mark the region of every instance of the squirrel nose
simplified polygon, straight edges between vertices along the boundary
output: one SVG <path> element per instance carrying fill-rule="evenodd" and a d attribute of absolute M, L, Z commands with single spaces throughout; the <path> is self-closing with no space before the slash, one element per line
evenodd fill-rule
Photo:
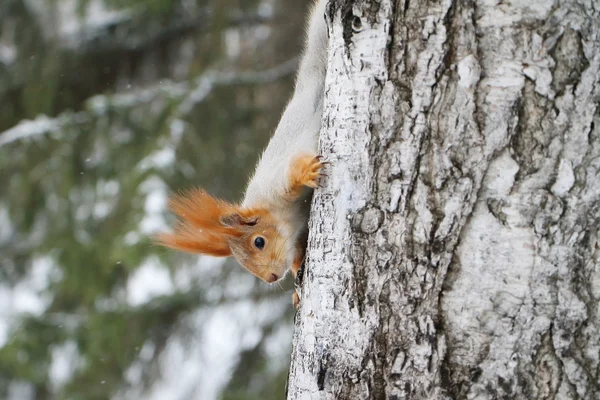
<path fill-rule="evenodd" d="M 269 283 L 271 283 L 276 282 L 279 278 L 279 276 L 273 273 L 271 273 L 267 279 Z"/>

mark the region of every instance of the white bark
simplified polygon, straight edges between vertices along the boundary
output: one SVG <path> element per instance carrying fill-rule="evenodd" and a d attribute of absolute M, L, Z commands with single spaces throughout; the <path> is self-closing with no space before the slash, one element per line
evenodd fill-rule
<path fill-rule="evenodd" d="M 348 0 L 332 0 L 328 13 L 330 29 L 330 52 L 321 144 L 322 154 L 331 162 L 325 187 L 315 192 L 301 305 L 297 318 L 287 399 L 600 399 L 600 172 L 600 3 L 594 0 L 520 0 L 509 2 L 441 0 L 428 2 Z"/>

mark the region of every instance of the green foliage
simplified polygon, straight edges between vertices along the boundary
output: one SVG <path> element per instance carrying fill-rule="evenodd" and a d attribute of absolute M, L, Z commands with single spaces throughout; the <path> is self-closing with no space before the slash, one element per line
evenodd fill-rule
<path fill-rule="evenodd" d="M 168 193 L 200 184 L 220 196 L 236 201 L 282 110 L 292 86 L 292 77 L 260 86 L 247 81 L 242 84 L 215 84 L 205 98 L 194 100 L 209 72 L 217 68 L 242 69 L 222 55 L 221 31 L 233 11 L 255 13 L 256 1 L 195 2 L 199 15 L 187 15 L 180 0 L 108 0 L 106 6 L 128 12 L 124 17 L 80 36 L 74 45 L 64 43 L 60 35 L 48 35 L 39 16 L 22 0 L 13 0 L 0 7 L 0 28 L 11 26 L 11 37 L 18 54 L 10 64 L 0 64 L 0 144 L 7 128 L 33 131 L 32 136 L 0 145 L 0 242 L 0 291 L 26 289 L 43 303 L 41 311 L 10 314 L 10 327 L 5 343 L 0 332 L 0 398 L 6 398 L 12 383 L 30 383 L 37 399 L 109 399 L 128 387 L 127 372 L 135 362 L 142 367 L 141 392 L 159 378 L 156 365 L 169 342 L 180 335 L 184 322 L 202 310 L 211 311 L 240 299 L 226 288 L 246 275 L 231 262 L 219 272 L 139 304 L 128 301 L 128 283 L 146 261 L 155 260 L 172 275 L 202 267 L 194 265 L 196 258 L 176 255 L 152 245 L 149 233 L 171 219 L 161 202 Z M 256 284 L 256 289 L 244 296 L 258 304 L 272 297 L 280 298 L 282 319 L 272 318 L 261 324 L 262 338 L 254 348 L 244 350 L 223 394 L 223 399 L 281 399 L 287 373 L 286 360 L 274 361 L 264 345 L 279 324 L 291 324 L 290 292 L 264 291 L 264 285 Z M 291 37 L 295 45 L 282 46 L 289 52 L 269 64 L 262 54 L 243 53 L 235 61 L 241 65 L 273 65 L 297 55 L 303 14 L 298 14 L 296 24 L 285 25 L 293 31 L 273 37 Z M 56 385 L 50 377 L 57 352 L 65 346 L 74 349 L 77 360 L 66 382 Z M 215 17 L 209 25 L 179 30 L 181 20 L 200 20 L 207 6 Z M 33 268 L 42 258 L 51 264 L 50 273 Z M 140 356 L 144 346 L 156 349 L 149 360 Z M 83 19 L 90 4 L 81 0 L 78 12 Z M 49 11 L 63 0 L 46 3 Z M 41 287 L 30 282 L 45 281 Z"/>
<path fill-rule="evenodd" d="M 156 14 L 169 12 L 173 10 L 177 5 L 178 1 L 172 0 L 110 0 L 106 3 L 113 7 L 119 8 L 123 8 L 128 7 L 128 8 L 139 7 L 144 7 L 148 12 Z"/>
<path fill-rule="evenodd" d="M 240 360 L 232 375 L 231 380 L 221 395 L 221 400 L 245 400 L 250 399 L 273 400 L 278 400 L 282 398 L 287 380 L 287 368 L 276 368 L 276 361 L 270 358 L 265 350 L 266 344 L 274 338 L 270 335 L 275 327 L 273 326 L 267 326 L 264 331 L 266 339 L 260 342 L 255 346 L 240 353 Z M 287 357 L 283 360 L 286 365 L 289 359 Z M 280 324 L 281 320 L 276 323 Z"/>

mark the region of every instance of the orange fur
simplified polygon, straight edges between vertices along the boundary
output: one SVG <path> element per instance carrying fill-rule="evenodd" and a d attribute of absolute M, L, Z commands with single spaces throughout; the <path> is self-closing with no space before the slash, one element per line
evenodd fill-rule
<path fill-rule="evenodd" d="M 234 229 L 223 225 L 220 218 L 238 212 L 237 207 L 223 200 L 215 198 L 202 189 L 197 188 L 184 192 L 179 195 L 172 197 L 169 201 L 169 209 L 192 226 L 201 229 L 209 229 L 217 233 L 230 235 L 235 234 Z"/>
<path fill-rule="evenodd" d="M 222 218 L 235 214 L 247 216 L 248 211 L 222 200 L 214 198 L 202 189 L 194 189 L 172 197 L 169 202 L 169 209 L 181 219 L 174 232 L 156 235 L 155 239 L 158 244 L 167 247 L 188 252 L 206 254 L 216 256 L 230 256 L 231 252 L 228 242 L 228 237 L 239 237 L 244 233 L 238 228 L 222 224 Z"/>
<path fill-rule="evenodd" d="M 293 199 L 299 197 L 305 187 L 314 188 L 318 187 L 319 179 L 322 175 L 320 171 L 325 163 L 321 161 L 321 158 L 312 154 L 301 154 L 293 159 L 289 173 L 288 196 Z"/>
<path fill-rule="evenodd" d="M 231 251 L 227 242 L 224 236 L 210 232 L 198 234 L 197 230 L 195 229 L 186 222 L 181 222 L 176 228 L 174 233 L 165 233 L 156 235 L 155 240 L 158 244 L 173 249 L 187 252 L 204 254 L 221 257 L 231 256 Z"/>
<path fill-rule="evenodd" d="M 164 233 L 154 236 L 157 244 L 181 251 L 219 256 L 233 256 L 251 273 L 268 282 L 273 282 L 273 275 L 281 277 L 285 274 L 286 246 L 287 238 L 282 238 L 278 229 L 279 224 L 266 208 L 244 208 L 213 197 L 201 189 L 195 189 L 173 197 L 169 202 L 169 209 L 181 219 L 172 233 Z M 265 238 L 265 247 L 260 249 L 256 248 L 254 241 L 258 235 Z"/>

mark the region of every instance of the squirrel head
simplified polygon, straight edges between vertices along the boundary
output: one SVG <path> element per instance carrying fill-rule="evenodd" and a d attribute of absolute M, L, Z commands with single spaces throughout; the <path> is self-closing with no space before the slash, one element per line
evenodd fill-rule
<path fill-rule="evenodd" d="M 282 228 L 274 216 L 265 209 L 259 208 L 244 208 L 213 197 L 200 188 L 172 197 L 169 202 L 169 209 L 181 218 L 173 233 L 163 233 L 155 236 L 155 240 L 159 245 L 182 251 L 224 257 L 233 255 L 244 268 L 265 282 L 272 283 L 282 278 L 291 263 L 290 254 L 292 254 L 293 240 L 286 240 L 286 235 L 281 232 Z"/>

